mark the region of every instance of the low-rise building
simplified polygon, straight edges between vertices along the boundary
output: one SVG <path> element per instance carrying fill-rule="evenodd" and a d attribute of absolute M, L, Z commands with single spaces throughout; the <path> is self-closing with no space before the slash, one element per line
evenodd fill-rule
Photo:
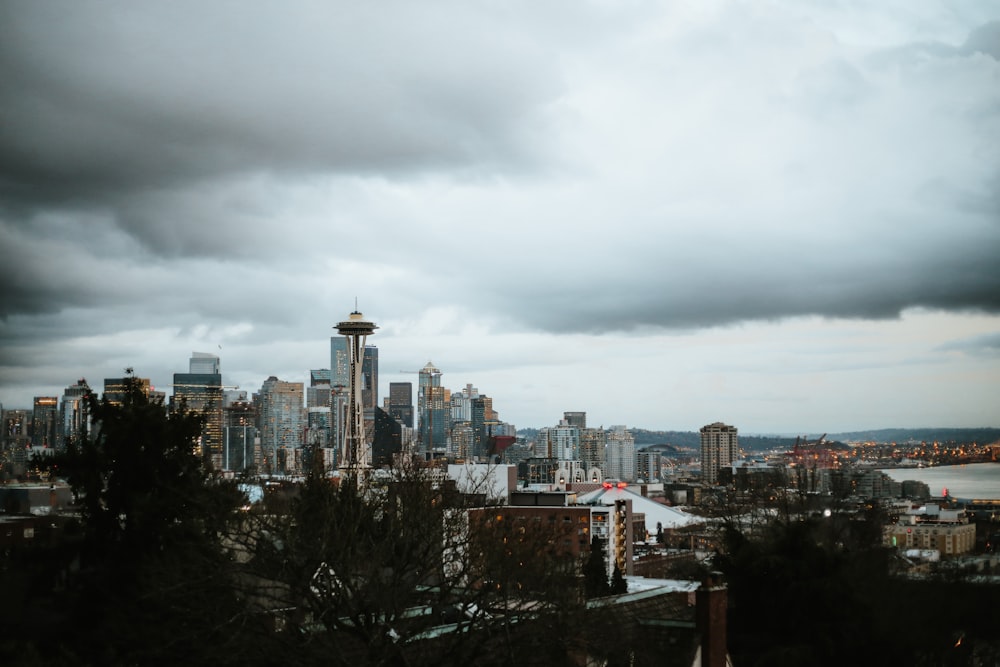
<path fill-rule="evenodd" d="M 887 545 L 906 550 L 916 549 L 929 550 L 936 550 L 945 558 L 969 553 L 975 548 L 976 536 L 975 525 L 969 522 L 965 509 L 942 509 L 939 505 L 929 504 L 925 506 L 913 508 L 902 514 L 897 522 L 887 527 L 885 531 L 885 541 Z"/>

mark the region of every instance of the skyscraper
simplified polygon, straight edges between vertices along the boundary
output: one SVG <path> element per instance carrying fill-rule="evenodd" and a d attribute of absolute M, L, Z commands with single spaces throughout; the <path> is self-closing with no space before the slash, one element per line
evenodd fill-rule
<path fill-rule="evenodd" d="M 23 466 L 28 460 L 28 449 L 31 445 L 31 412 L 27 410 L 3 410 L 0 437 L 0 456 L 8 459 L 23 471 Z"/>
<path fill-rule="evenodd" d="M 104 384 L 103 399 L 115 405 L 122 405 L 129 391 L 137 387 L 144 395 L 148 397 L 150 393 L 150 378 L 141 378 L 129 375 L 121 378 L 104 378 Z"/>
<path fill-rule="evenodd" d="M 412 429 L 414 424 L 414 409 L 412 397 L 412 383 L 408 382 L 391 382 L 389 385 L 389 397 L 388 410 L 389 414 L 403 425 Z"/>
<path fill-rule="evenodd" d="M 59 427 L 60 449 L 67 441 L 76 441 L 83 435 L 89 432 L 89 421 L 87 401 L 86 396 L 90 393 L 90 389 L 85 380 L 81 378 L 77 383 L 66 388 L 62 397 L 59 412 Z"/>
<path fill-rule="evenodd" d="M 487 436 L 486 427 L 488 404 L 487 397 L 481 395 L 471 399 L 471 418 L 470 423 L 472 431 L 472 445 L 470 454 L 472 459 L 481 460 L 487 455 Z"/>
<path fill-rule="evenodd" d="M 58 397 L 51 396 L 34 397 L 32 421 L 32 447 L 56 447 L 59 418 L 58 420 Z"/>
<path fill-rule="evenodd" d="M 605 470 L 608 478 L 615 478 L 630 482 L 636 480 L 636 455 L 633 435 L 622 425 L 616 425 L 609 428 L 606 434 L 606 445 Z"/>
<path fill-rule="evenodd" d="M 364 355 L 362 367 L 362 376 L 363 380 L 362 395 L 362 402 L 364 409 L 369 410 L 377 407 L 378 399 L 378 347 L 371 345 L 366 345 L 364 349 Z"/>
<path fill-rule="evenodd" d="M 264 455 L 268 457 L 270 471 L 274 473 L 297 473 L 283 462 L 295 460 L 295 456 L 290 452 L 301 447 L 305 428 L 304 388 L 303 383 L 281 381 L 276 376 L 270 376 L 263 384 L 259 395 L 261 443 Z"/>
<path fill-rule="evenodd" d="M 342 465 L 341 457 L 345 448 L 349 422 L 348 417 L 348 411 L 350 379 L 350 357 L 347 338 L 340 335 L 331 336 L 330 345 L 331 349 L 330 370 L 331 404 L 330 433 L 329 442 L 336 452 L 337 465 Z"/>
<path fill-rule="evenodd" d="M 702 479 L 705 483 L 714 484 L 718 482 L 719 471 L 722 467 L 729 466 L 738 458 L 737 428 L 718 422 L 700 428 L 701 471 Z"/>
<path fill-rule="evenodd" d="M 418 390 L 418 416 L 419 440 L 421 451 L 431 454 L 436 450 L 444 449 L 447 444 L 447 430 L 449 426 L 450 406 L 446 398 L 446 390 L 441 385 L 441 372 L 430 361 L 419 371 Z"/>
<path fill-rule="evenodd" d="M 565 420 L 561 420 L 559 425 L 555 427 L 547 427 L 540 429 L 538 436 L 538 442 L 536 446 L 536 455 L 566 461 L 580 461 L 580 430 L 575 426 L 569 425 Z"/>
<path fill-rule="evenodd" d="M 657 482 L 661 481 L 662 470 L 661 459 L 661 453 L 657 450 L 641 451 L 636 453 L 637 467 L 636 473 L 637 479 L 641 479 L 646 482 Z"/>
<path fill-rule="evenodd" d="M 306 388 L 306 408 L 323 407 L 329 408 L 331 404 L 331 371 L 328 369 L 315 369 L 310 371 L 310 386 Z"/>
<path fill-rule="evenodd" d="M 471 384 L 466 384 L 465 388 L 456 392 L 452 392 L 450 399 L 450 420 L 452 424 L 460 422 L 471 422 L 472 418 L 471 405 L 471 400 L 479 397 L 478 389 Z"/>
<path fill-rule="evenodd" d="M 582 430 L 586 428 L 586 412 L 564 412 L 564 419 L 570 426 L 574 426 Z"/>
<path fill-rule="evenodd" d="M 171 408 L 175 410 L 183 407 L 189 410 L 202 413 L 206 418 L 201 438 L 201 452 L 217 469 L 222 467 L 222 449 L 223 395 L 222 378 L 219 369 L 219 358 L 213 355 L 194 352 L 189 360 L 189 373 L 174 373 L 173 378 L 173 393 L 171 399 Z M 214 372 L 194 372 L 210 370 Z"/>
<path fill-rule="evenodd" d="M 189 361 L 189 372 L 193 374 L 220 374 L 220 358 L 216 355 L 208 353 L 196 352 L 192 352 L 192 356 Z"/>
<path fill-rule="evenodd" d="M 350 384 L 350 359 L 347 339 L 343 336 L 331 336 L 331 342 L 330 383 L 332 387 L 348 387 Z"/>
<path fill-rule="evenodd" d="M 587 475 L 587 479 L 599 481 L 604 479 L 606 467 L 606 431 L 602 428 L 580 428 L 580 454 L 582 463 Z"/>
<path fill-rule="evenodd" d="M 329 448 L 332 441 L 332 408 L 331 371 L 327 369 L 316 369 L 310 371 L 310 386 L 306 388 L 307 432 L 305 444 L 312 447 Z"/>
<path fill-rule="evenodd" d="M 372 463 L 376 466 L 389 466 L 393 461 L 393 456 L 402 452 L 402 432 L 403 428 L 399 421 L 392 417 L 388 412 L 376 407 L 374 411 L 374 431 L 372 441 Z"/>
<path fill-rule="evenodd" d="M 256 467 L 256 440 L 258 431 L 255 425 L 256 419 L 254 406 L 251 402 L 244 400 L 226 401 L 223 411 L 224 415 L 222 459 L 222 469 L 227 471 L 242 472 Z"/>

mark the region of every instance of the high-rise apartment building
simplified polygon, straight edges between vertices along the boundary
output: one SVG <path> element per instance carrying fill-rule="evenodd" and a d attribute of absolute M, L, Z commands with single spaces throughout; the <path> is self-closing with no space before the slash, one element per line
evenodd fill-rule
<path fill-rule="evenodd" d="M 606 458 L 605 454 L 606 444 L 606 431 L 602 428 L 580 428 L 580 457 L 588 479 L 598 479 L 603 480 L 605 476 Z"/>
<path fill-rule="evenodd" d="M 468 460 L 472 457 L 473 447 L 473 430 L 470 422 L 466 421 L 452 422 L 449 442 L 448 455 L 460 460 Z"/>
<path fill-rule="evenodd" d="M 536 455 L 566 461 L 580 461 L 580 429 L 570 425 L 565 420 L 561 420 L 559 425 L 555 427 L 547 427 L 540 429 L 536 446 Z"/>
<path fill-rule="evenodd" d="M 452 392 L 450 399 L 450 419 L 452 423 L 465 422 L 470 422 L 472 419 L 471 404 L 472 400 L 479 397 L 478 389 L 471 384 L 466 384 L 465 388 L 456 392 Z"/>
<path fill-rule="evenodd" d="M 605 466 L 606 477 L 613 479 L 618 479 L 629 482 L 636 481 L 636 460 L 634 438 L 624 425 L 610 426 L 606 434 Z"/>
<path fill-rule="evenodd" d="M 714 484 L 718 483 L 719 469 L 729 466 L 738 459 L 739 452 L 736 427 L 717 422 L 700 428 L 701 473 L 702 479 L 705 483 Z"/>
<path fill-rule="evenodd" d="M 662 470 L 661 457 L 660 451 L 655 450 L 650 451 L 641 451 L 636 453 L 637 466 L 636 473 L 637 479 L 642 480 L 648 483 L 661 481 Z"/>
<path fill-rule="evenodd" d="M 295 461 L 292 451 L 302 447 L 306 423 L 304 403 L 304 385 L 300 382 L 289 382 L 280 380 L 275 376 L 270 376 L 263 384 L 258 396 L 262 455 L 267 457 L 267 465 L 269 472 L 282 474 L 295 471 L 287 470 L 282 461 Z"/>

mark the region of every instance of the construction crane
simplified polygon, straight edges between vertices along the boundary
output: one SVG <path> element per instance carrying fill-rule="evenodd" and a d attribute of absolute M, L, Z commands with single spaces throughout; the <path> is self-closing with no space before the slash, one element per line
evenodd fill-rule
<path fill-rule="evenodd" d="M 797 465 L 806 465 L 810 467 L 829 468 L 834 466 L 835 455 L 825 441 L 826 432 L 818 438 L 810 441 L 806 436 L 797 436 L 794 448 L 786 455 Z"/>

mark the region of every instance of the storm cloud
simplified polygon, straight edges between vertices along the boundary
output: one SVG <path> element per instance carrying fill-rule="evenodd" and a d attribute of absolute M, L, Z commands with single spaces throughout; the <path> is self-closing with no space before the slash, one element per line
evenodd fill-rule
<path fill-rule="evenodd" d="M 0 11 L 0 308 L 0 386 L 22 387 L 49 347 L 130 331 L 194 346 L 198 339 L 248 347 L 278 341 L 320 340 L 357 295 L 378 311 L 386 335 L 433 334 L 436 313 L 488 346 L 497 334 L 590 337 L 611 332 L 646 337 L 814 317 L 837 321 L 898 321 L 911 311 L 997 316 L 1000 306 L 1000 21 L 986 6 L 829 7 L 826 3 L 611 5 L 599 3 L 342 3 L 48 2 L 6 3 Z M 288 353 L 287 368 L 326 365 Z M 149 356 L 150 366 L 184 365 Z M 247 376 L 277 373 L 260 365 Z M 106 352 L 94 365 L 118 363 Z"/>

